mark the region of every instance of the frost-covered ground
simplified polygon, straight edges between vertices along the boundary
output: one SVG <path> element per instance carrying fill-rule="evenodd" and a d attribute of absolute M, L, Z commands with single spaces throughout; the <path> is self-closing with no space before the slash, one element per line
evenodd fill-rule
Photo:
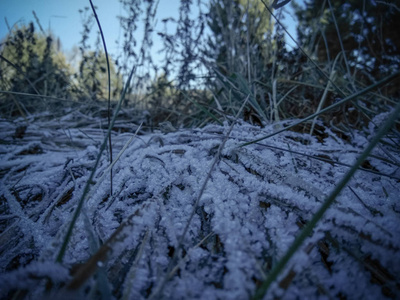
<path fill-rule="evenodd" d="M 100 129 L 100 120 L 71 113 L 56 121 L 42 117 L 36 120 L 0 121 L 0 297 L 25 296 L 29 299 L 92 298 L 143 299 L 151 296 L 156 299 L 248 299 L 286 251 L 300 231 L 320 206 L 366 145 L 375 129 L 371 126 L 369 134 L 354 135 L 351 143 L 344 142 L 327 129 L 320 128 L 318 138 L 291 131 L 282 133 L 256 144 L 238 148 L 243 142 L 256 139 L 274 131 L 279 124 L 261 128 L 237 122 L 212 171 L 183 241 L 183 250 L 178 252 L 178 244 L 223 139 L 230 126 L 209 125 L 202 129 L 184 130 L 166 134 L 158 133 L 139 135 L 131 141 L 113 168 L 113 195 L 109 197 L 110 185 L 107 156 L 104 152 L 81 215 L 76 224 L 62 264 L 55 262 L 72 217 L 96 159 L 105 131 Z M 309 238 L 291 260 L 283 273 L 267 292 L 266 298 L 303 299 L 376 299 L 400 297 L 400 170 L 389 162 L 400 158 L 388 147 L 378 147 L 368 161 L 345 188 Z M 131 132 L 113 134 L 114 158 L 132 136 L 136 126 L 126 124 Z"/>

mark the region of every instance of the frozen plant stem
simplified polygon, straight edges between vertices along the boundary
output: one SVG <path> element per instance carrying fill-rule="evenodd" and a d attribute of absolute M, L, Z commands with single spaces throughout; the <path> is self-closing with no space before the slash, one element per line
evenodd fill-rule
<path fill-rule="evenodd" d="M 262 299 L 268 290 L 271 284 L 276 280 L 278 275 L 282 272 L 286 265 L 293 255 L 297 252 L 304 241 L 312 232 L 316 225 L 341 191 L 370 153 L 380 140 L 390 129 L 400 115 L 400 102 L 398 102 L 393 112 L 357 160 L 356 162 L 336 187 L 325 201 L 321 207 L 307 224 L 293 243 L 286 253 L 272 269 L 266 279 L 258 289 L 257 289 L 253 299 Z"/>

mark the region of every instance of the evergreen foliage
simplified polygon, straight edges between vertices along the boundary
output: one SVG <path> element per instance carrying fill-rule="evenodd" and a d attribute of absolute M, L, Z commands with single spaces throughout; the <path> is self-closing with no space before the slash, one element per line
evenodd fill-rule
<path fill-rule="evenodd" d="M 8 36 L 2 46 L 0 66 L 0 90 L 44 96 L 49 96 L 61 98 L 70 98 L 74 90 L 70 82 L 70 75 L 72 71 L 66 61 L 64 54 L 58 50 L 54 42 L 54 38 L 51 34 L 46 35 L 41 32 L 36 32 L 34 24 L 32 22 L 27 26 L 15 27 Z"/>
<path fill-rule="evenodd" d="M 327 0 L 306 0 L 304 8 L 296 4 L 296 15 L 299 21 L 298 34 L 301 44 L 307 46 L 311 53 L 315 53 L 319 61 L 330 63 L 338 56 L 341 51 L 339 36 L 342 42 L 349 64 L 353 72 L 357 70 L 363 72 L 365 76 L 375 79 L 399 70 L 400 66 L 400 26 L 400 10 L 395 3 L 380 1 L 360 1 L 354 0 L 346 1 L 330 0 L 331 6 Z M 336 21 L 339 34 L 334 26 Z M 334 23 L 332 13 L 336 20 Z"/>

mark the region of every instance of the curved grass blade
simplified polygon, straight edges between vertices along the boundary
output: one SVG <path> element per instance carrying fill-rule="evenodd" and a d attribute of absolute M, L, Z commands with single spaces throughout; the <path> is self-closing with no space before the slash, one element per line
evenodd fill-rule
<path fill-rule="evenodd" d="M 109 62 L 108 53 L 105 40 L 101 26 L 100 22 L 98 17 L 94 6 L 93 5 L 92 0 L 89 0 L 94 16 L 98 25 L 103 45 L 105 53 L 107 66 L 108 88 L 108 111 L 107 116 L 108 122 L 108 126 L 110 126 L 111 116 L 111 98 L 110 100 L 111 90 L 110 69 Z M 111 165 L 113 161 L 112 148 L 112 139 L 111 135 L 112 134 L 108 135 L 109 142 L 109 146 L 110 164 Z M 113 181 L 112 168 L 110 168 L 110 194 L 112 197 L 113 191 Z"/>

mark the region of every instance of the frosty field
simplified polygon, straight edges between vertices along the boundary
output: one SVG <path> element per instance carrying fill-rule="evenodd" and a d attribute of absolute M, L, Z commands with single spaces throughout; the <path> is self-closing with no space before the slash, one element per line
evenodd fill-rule
<path fill-rule="evenodd" d="M 117 299 L 248 299 L 291 245 L 296 237 L 361 153 L 376 130 L 372 125 L 363 133 L 357 133 L 348 143 L 328 129 L 318 125 L 317 137 L 291 130 L 281 133 L 256 144 L 240 147 L 243 143 L 262 137 L 293 121 L 288 121 L 259 128 L 238 120 L 220 153 L 218 148 L 229 132 L 229 124 L 225 121 L 224 126 L 210 125 L 200 129 L 182 129 L 168 134 L 141 132 L 130 141 L 138 125 L 120 122 L 120 132 L 113 132 L 113 151 L 116 162 L 113 168 L 113 194 L 110 195 L 110 177 L 107 151 L 103 153 L 61 264 L 56 262 L 70 222 L 89 177 L 106 132 L 101 126 L 107 121 L 73 112 L 56 121 L 46 114 L 35 116 L 30 120 L 0 121 L 0 295 L 2 299 L 25 296 L 29 299 L 63 297 Z M 377 147 L 339 196 L 266 294 L 266 299 L 292 299 L 299 295 L 304 299 L 371 299 L 398 298 L 400 294 L 400 170 L 386 158 L 397 159 L 390 139 L 386 145 Z M 376 123 L 384 119 L 385 115 L 376 117 Z M 180 240 L 187 226 L 187 230 L 180 246 Z"/>

